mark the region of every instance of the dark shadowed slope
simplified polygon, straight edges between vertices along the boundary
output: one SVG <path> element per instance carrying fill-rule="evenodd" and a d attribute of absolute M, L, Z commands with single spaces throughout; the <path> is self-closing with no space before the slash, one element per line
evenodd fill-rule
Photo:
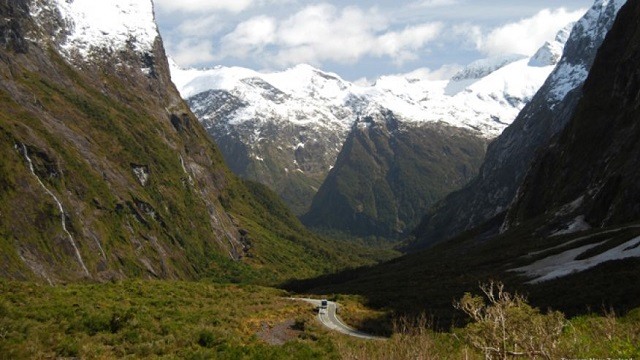
<path fill-rule="evenodd" d="M 479 174 L 468 186 L 452 194 L 431 208 L 414 233 L 417 239 L 409 248 L 414 249 L 424 248 L 440 241 L 448 239 L 504 213 L 512 201 L 537 151 L 547 146 L 552 137 L 562 130 L 572 115 L 576 105 L 581 96 L 581 88 L 596 55 L 597 50 L 614 21 L 617 12 L 624 1 L 597 0 L 593 6 L 575 26 L 566 44 L 562 58 L 554 71 L 533 99 L 523 110 L 514 121 L 489 147 Z M 492 228 L 492 234 L 496 232 L 497 228 Z"/>

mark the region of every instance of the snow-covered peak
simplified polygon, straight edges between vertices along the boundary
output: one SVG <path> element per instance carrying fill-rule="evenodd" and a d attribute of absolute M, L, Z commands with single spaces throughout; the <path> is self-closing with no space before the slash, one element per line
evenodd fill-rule
<path fill-rule="evenodd" d="M 452 77 L 445 91 L 447 95 L 452 96 L 462 91 L 475 82 L 510 64 L 527 57 L 523 55 L 511 54 L 490 58 L 477 60 L 468 65 Z"/>
<path fill-rule="evenodd" d="M 543 66 L 556 65 L 559 61 L 562 55 L 566 43 L 569 38 L 572 29 L 575 23 L 571 23 L 558 32 L 554 41 L 545 43 L 534 55 L 531 59 L 529 64 L 532 66 Z"/>
<path fill-rule="evenodd" d="M 169 59 L 172 80 L 182 95 L 185 99 L 206 91 L 214 89 L 225 90 L 230 91 L 244 79 L 260 77 L 261 75 L 256 71 L 240 67 L 225 67 L 219 66 L 209 69 L 199 69 L 193 68 L 185 69 L 180 67 L 171 59 Z"/>
<path fill-rule="evenodd" d="M 557 33 L 554 42 L 559 43 L 565 45 L 568 40 L 571 34 L 571 32 L 576 23 L 575 22 L 571 22 Z"/>
<path fill-rule="evenodd" d="M 587 77 L 592 63 L 597 51 L 614 22 L 618 12 L 627 0 L 596 0 L 594 4 L 580 20 L 574 26 L 565 46 L 562 58 L 554 71 L 548 79 L 551 90 L 548 100 L 552 108 L 564 99 L 568 93 L 582 85 Z"/>
<path fill-rule="evenodd" d="M 272 73 L 263 75 L 264 79 L 279 89 L 287 93 L 298 96 L 304 96 L 328 99 L 332 99 L 346 91 L 348 91 L 351 85 L 336 74 L 325 72 L 306 64 L 301 64 L 280 73 Z"/>
<path fill-rule="evenodd" d="M 471 63 L 452 77 L 451 80 L 456 81 L 480 79 L 509 64 L 522 59 L 527 56 L 516 54 L 510 54 L 508 55 L 498 56 L 496 57 L 478 60 Z"/>
<path fill-rule="evenodd" d="M 509 55 L 473 62 L 450 80 L 440 81 L 395 75 L 381 77 L 373 85 L 351 83 L 332 73 L 328 73 L 304 64 L 279 72 L 264 73 L 237 67 L 219 67 L 204 70 L 180 68 L 171 62 L 172 79 L 185 99 L 195 99 L 191 102 L 203 115 L 209 109 L 207 121 L 223 121 L 235 124 L 275 123 L 338 128 L 348 132 L 357 119 L 367 117 L 376 119 L 376 114 L 390 111 L 403 122 L 418 125 L 426 123 L 443 123 L 477 132 L 480 137 L 495 138 L 512 122 L 523 107 L 528 103 L 545 81 L 554 68 L 555 62 L 539 63 L 532 67 L 530 58 L 520 55 Z M 225 119 L 216 119 L 219 109 L 230 109 L 224 101 L 234 102 L 232 113 L 224 112 Z M 562 53 L 562 34 L 548 43 L 561 48 L 552 50 Z M 197 96 L 211 91 L 231 95 Z M 205 104 L 205 99 L 214 99 L 217 104 Z"/>
<path fill-rule="evenodd" d="M 60 15 L 65 26 L 66 37 L 60 45 L 63 52 L 66 56 L 72 57 L 79 56 L 83 59 L 88 59 L 93 52 L 111 52 L 129 49 L 142 53 L 151 52 L 155 41 L 159 34 L 155 20 L 152 0 L 33 0 L 32 15 L 38 21 L 48 21 L 44 19 L 40 19 L 40 15 L 46 16 L 42 9 L 54 7 Z"/>
<path fill-rule="evenodd" d="M 605 24 L 609 22 L 611 17 L 615 17 L 620 9 L 628 0 L 596 0 L 594 4 L 590 9 L 578 22 L 574 28 L 574 31 L 578 33 L 577 35 L 594 39 L 603 39 L 608 32 L 608 28 Z"/>

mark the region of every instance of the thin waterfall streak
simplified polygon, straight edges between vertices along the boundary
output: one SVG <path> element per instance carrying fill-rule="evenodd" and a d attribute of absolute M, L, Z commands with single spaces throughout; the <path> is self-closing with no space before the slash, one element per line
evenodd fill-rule
<path fill-rule="evenodd" d="M 91 276 L 85 264 L 78 248 L 71 234 L 68 230 L 66 226 L 66 214 L 62 205 L 62 204 L 52 191 L 49 190 L 35 172 L 35 170 L 31 158 L 29 157 L 27 149 L 25 144 L 22 145 L 23 154 L 28 163 L 31 172 L 48 195 L 50 195 L 56 203 L 61 214 L 61 223 L 63 231 L 65 232 L 75 252 L 75 254 L 79 263 L 87 276 Z"/>

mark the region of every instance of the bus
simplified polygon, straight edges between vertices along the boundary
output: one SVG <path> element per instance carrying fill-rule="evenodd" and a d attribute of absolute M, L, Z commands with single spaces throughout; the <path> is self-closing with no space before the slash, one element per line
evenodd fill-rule
<path fill-rule="evenodd" d="M 320 305 L 318 309 L 320 314 L 326 314 L 327 312 L 328 305 L 328 301 L 326 299 L 322 299 Z"/>

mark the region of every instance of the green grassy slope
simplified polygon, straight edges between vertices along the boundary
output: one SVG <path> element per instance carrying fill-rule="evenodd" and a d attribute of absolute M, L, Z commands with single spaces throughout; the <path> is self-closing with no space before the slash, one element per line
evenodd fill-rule
<path fill-rule="evenodd" d="M 301 220 L 310 227 L 363 237 L 377 236 L 395 240 L 404 236 L 416 226 L 432 204 L 467 183 L 477 172 L 485 152 L 486 141 L 467 131 L 439 124 L 416 126 L 404 124 L 390 113 L 382 119 L 365 118 L 353 128 L 344 145 L 332 170 L 318 191 L 308 212 Z"/>
<path fill-rule="evenodd" d="M 101 284 L 77 284 L 53 287 L 23 282 L 0 281 L 0 357 L 13 359 L 48 358 L 118 359 L 122 358 L 215 359 L 381 359 L 485 359 L 482 354 L 466 343 L 463 329 L 452 329 L 448 332 L 436 332 L 422 326 L 430 324 L 410 321 L 400 322 L 396 332 L 387 341 L 369 341 L 341 335 L 322 328 L 311 306 L 303 302 L 287 300 L 284 292 L 263 287 L 164 281 L 129 281 Z M 640 355 L 640 310 L 634 310 L 622 318 L 609 313 L 605 318 L 591 315 L 571 319 L 553 349 L 553 358 L 633 358 Z M 363 312 L 362 305 L 341 307 L 341 316 L 346 319 Z"/>
<path fill-rule="evenodd" d="M 240 180 L 228 170 L 218 150 L 179 96 L 169 78 L 168 65 L 161 42 L 157 40 L 154 52 L 141 59 L 138 54 L 125 51 L 72 66 L 55 51 L 56 45 L 24 40 L 27 33 L 37 38 L 38 31 L 26 12 L 9 12 L 15 4 L 3 4 L 0 10 L 18 24 L 10 29 L 1 28 L 3 41 L 16 38 L 26 45 L 15 49 L 11 42 L 0 48 L 0 148 L 0 214 L 0 276 L 15 279 L 29 279 L 55 283 L 88 279 L 101 281 L 129 277 L 183 279 L 206 277 L 238 281 L 274 282 L 293 277 L 306 277 L 368 262 L 353 246 L 344 253 L 332 243 L 305 230 L 278 199 L 263 188 Z M 54 196 L 60 201 L 65 212 L 65 232 Z M 25 151 L 33 163 L 36 177 L 30 171 Z M 152 69 L 148 75 L 139 70 L 144 67 Z"/>

